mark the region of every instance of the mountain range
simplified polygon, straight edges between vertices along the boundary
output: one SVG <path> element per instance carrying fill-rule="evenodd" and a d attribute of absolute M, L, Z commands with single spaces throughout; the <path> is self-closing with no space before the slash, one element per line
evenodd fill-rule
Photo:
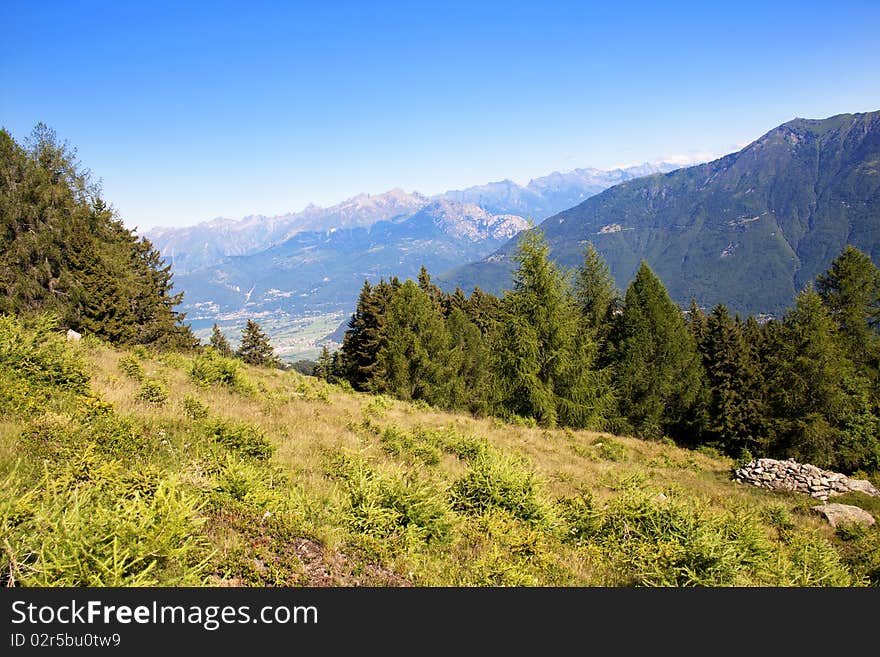
<path fill-rule="evenodd" d="M 545 220 L 539 225 L 549 244 L 551 257 L 563 267 L 572 268 L 581 264 L 586 243 L 591 241 L 606 261 L 619 287 L 625 289 L 643 258 L 663 280 L 672 298 L 683 306 L 692 298 L 706 308 L 722 302 L 731 310 L 754 314 L 777 314 L 790 307 L 797 292 L 827 268 L 848 243 L 880 262 L 880 112 L 839 115 L 819 120 L 797 118 L 775 128 L 736 153 L 703 164 L 623 182 Z M 510 285 L 516 237 L 480 261 L 435 276 L 448 290 L 459 284 L 465 291 L 476 285 L 497 293 Z"/>
<path fill-rule="evenodd" d="M 613 170 L 579 169 L 535 179 L 523 186 L 507 180 L 431 196 L 395 189 L 379 195 L 361 194 L 327 209 L 311 205 L 301 212 L 273 217 L 254 215 L 237 221 L 221 218 L 184 228 L 155 228 L 145 234 L 172 267 L 176 289 L 186 292 L 182 307 L 199 335 L 214 322 L 230 328 L 246 316 L 298 318 L 308 316 L 338 317 L 350 313 L 364 280 L 375 282 L 384 276 L 415 277 L 422 265 L 435 274 L 483 258 L 530 224 L 619 182 L 650 172 L 671 171 L 675 165 L 662 163 Z"/>

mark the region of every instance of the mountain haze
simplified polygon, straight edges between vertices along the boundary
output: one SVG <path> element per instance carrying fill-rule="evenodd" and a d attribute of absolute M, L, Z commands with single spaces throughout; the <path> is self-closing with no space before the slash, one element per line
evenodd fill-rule
<path fill-rule="evenodd" d="M 541 225 L 551 248 L 551 256 L 565 268 L 580 265 L 586 242 L 591 241 L 606 260 L 619 287 L 623 290 L 644 258 L 664 282 L 674 300 L 685 305 L 692 296 L 704 307 L 724 302 L 729 308 L 746 313 L 778 313 L 790 305 L 797 291 L 823 271 L 848 243 L 868 254 L 875 262 L 880 260 L 880 112 L 840 115 L 821 120 L 795 119 L 772 130 L 738 152 L 704 164 L 623 182 L 545 220 Z M 509 285 L 517 237 L 481 261 L 447 272 L 438 278 L 447 287 L 472 288 L 475 284 L 496 293 Z"/>

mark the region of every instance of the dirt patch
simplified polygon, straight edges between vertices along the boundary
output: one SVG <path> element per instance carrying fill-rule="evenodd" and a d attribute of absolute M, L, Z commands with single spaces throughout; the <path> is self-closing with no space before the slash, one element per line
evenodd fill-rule
<path fill-rule="evenodd" d="M 264 586 L 349 587 L 367 586 L 380 587 L 403 587 L 412 585 L 410 581 L 380 564 L 368 561 L 357 554 L 339 550 L 329 550 L 312 538 L 291 534 L 286 526 L 276 523 L 254 523 L 253 519 L 235 514 L 223 513 L 212 517 L 212 531 L 232 531 L 239 535 L 239 545 L 226 553 L 221 559 L 216 571 L 207 579 L 210 586 Z"/>

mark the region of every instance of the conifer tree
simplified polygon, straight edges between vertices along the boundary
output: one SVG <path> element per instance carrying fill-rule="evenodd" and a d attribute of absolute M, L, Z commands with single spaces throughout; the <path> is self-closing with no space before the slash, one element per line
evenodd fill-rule
<path fill-rule="evenodd" d="M 553 426 L 558 423 L 573 426 L 587 426 L 599 423 L 602 419 L 604 390 L 594 370 L 595 344 L 580 329 L 580 317 L 567 279 L 549 258 L 549 248 L 540 230 L 532 229 L 520 238 L 515 256 L 518 268 L 514 273 L 514 290 L 506 294 L 502 302 L 502 313 L 493 344 L 495 383 L 492 388 L 498 396 L 497 403 L 509 413 L 534 418 L 543 425 Z"/>
<path fill-rule="evenodd" d="M 830 465 L 834 460 L 835 445 L 842 438 L 840 428 L 848 412 L 852 409 L 845 382 L 853 376 L 853 366 L 843 351 L 835 322 L 822 300 L 811 286 L 798 295 L 795 308 L 787 314 L 781 326 L 770 331 L 772 342 L 768 351 L 769 390 L 777 427 L 777 442 L 773 447 L 777 455 L 790 457 L 822 467 Z"/>
<path fill-rule="evenodd" d="M 765 448 L 763 390 L 759 367 L 745 339 L 741 322 L 732 318 L 723 304 L 717 304 L 707 321 L 704 343 L 703 359 L 709 386 L 709 414 L 708 439 L 720 443 L 723 449 L 732 455 L 737 456 L 747 449 L 750 453 L 761 453 Z"/>
<path fill-rule="evenodd" d="M 333 358 L 326 344 L 322 346 L 322 349 L 313 370 L 313 375 L 318 378 L 331 382 L 335 379 Z"/>
<path fill-rule="evenodd" d="M 469 318 L 480 330 L 483 336 L 487 336 L 491 333 L 499 319 L 501 312 L 501 302 L 499 298 L 482 290 L 478 285 L 474 289 L 465 306 L 465 311 Z"/>
<path fill-rule="evenodd" d="M 236 354 L 240 359 L 249 364 L 261 366 L 275 366 L 279 364 L 279 360 L 275 354 L 268 337 L 262 330 L 258 323 L 249 319 L 242 331 L 241 342 Z"/>
<path fill-rule="evenodd" d="M 6 130 L 0 130 L 0 306 L 2 312 L 52 311 L 58 314 L 67 327 L 95 334 L 119 344 L 149 344 L 163 347 L 188 348 L 198 344 L 188 327 L 183 324 L 184 315 L 174 310 L 183 296 L 172 292 L 171 272 L 149 242 L 127 229 L 101 197 L 100 190 L 77 160 L 74 151 L 43 124 L 38 124 L 30 137 L 27 150 L 17 145 Z"/>
<path fill-rule="evenodd" d="M 473 413 L 484 413 L 488 411 L 489 360 L 487 343 L 476 324 L 471 321 L 463 309 L 453 305 L 446 320 L 447 331 L 449 335 L 449 346 L 444 358 L 450 373 L 443 388 L 443 394 L 445 398 L 443 405 L 449 408 L 467 410 Z"/>
<path fill-rule="evenodd" d="M 591 242 L 587 242 L 583 264 L 577 269 L 575 277 L 575 296 L 577 304 L 585 320 L 585 324 L 600 344 L 604 344 L 610 331 L 613 315 L 619 304 L 619 293 L 606 263 Z"/>
<path fill-rule="evenodd" d="M 359 295 L 355 312 L 349 322 L 340 351 L 340 368 L 342 375 L 356 390 L 365 391 L 370 389 L 374 380 L 382 378 L 378 357 L 384 342 L 383 330 L 387 305 L 393 292 L 393 287 L 382 280 L 374 289 L 366 280 Z"/>
<path fill-rule="evenodd" d="M 696 299 L 692 297 L 687 313 L 687 324 L 690 331 L 693 336 L 698 349 L 702 352 L 704 348 L 708 329 L 708 321 L 706 315 L 697 303 Z"/>
<path fill-rule="evenodd" d="M 425 267 L 422 266 L 418 275 L 418 287 L 428 296 L 431 301 L 435 311 L 439 313 L 443 313 L 447 302 L 446 296 L 438 286 L 432 283 L 430 275 Z"/>
<path fill-rule="evenodd" d="M 213 325 L 209 343 L 219 355 L 227 357 L 232 357 L 234 353 L 227 339 L 220 330 L 218 325 L 215 322 Z"/>
<path fill-rule="evenodd" d="M 833 262 L 828 271 L 817 278 L 817 290 L 835 322 L 847 353 L 868 380 L 872 382 L 875 393 L 880 393 L 880 268 L 874 265 L 868 256 L 849 244 Z"/>
<path fill-rule="evenodd" d="M 615 332 L 615 377 L 621 415 L 638 435 L 656 439 L 665 435 L 681 440 L 694 440 L 694 413 L 698 410 L 704 377 L 694 338 L 688 329 L 681 311 L 670 299 L 665 288 L 644 260 L 626 292 L 621 313 Z"/>
<path fill-rule="evenodd" d="M 428 292 L 410 281 L 405 281 L 396 292 L 388 306 L 384 324 L 382 345 L 377 358 L 382 377 L 373 379 L 371 385 L 374 390 L 389 393 L 406 400 L 423 400 L 436 404 L 445 402 L 442 390 L 448 379 L 448 363 L 444 360 L 448 347 L 449 338 L 441 312 Z"/>

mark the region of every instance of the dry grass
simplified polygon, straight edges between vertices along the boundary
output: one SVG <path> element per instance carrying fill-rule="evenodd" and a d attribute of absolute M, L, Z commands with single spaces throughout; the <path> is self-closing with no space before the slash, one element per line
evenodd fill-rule
<path fill-rule="evenodd" d="M 184 420 L 183 398 L 194 397 L 207 407 L 210 418 L 254 424 L 277 448 L 274 460 L 288 476 L 307 534 L 322 546 L 327 564 L 338 562 L 340 549 L 380 560 L 390 574 L 420 585 L 540 584 L 615 585 L 626 583 L 595 545 L 574 545 L 560 538 L 557 524 L 538 530 L 501 512 L 478 516 L 455 514 L 448 541 L 430 546 L 403 538 L 375 542 L 351 532 L 345 521 L 346 483 L 330 473 L 333 455 L 355 454 L 382 476 L 411 472 L 443 491 L 468 470 L 467 460 L 444 451 L 435 465 L 423 465 L 406 454 L 388 455 L 376 431 L 365 428 L 365 420 L 380 431 L 391 426 L 408 433 L 422 429 L 453 432 L 482 439 L 500 452 L 521 455 L 536 475 L 543 492 L 551 502 L 588 493 L 600 507 L 626 490 L 636 489 L 712 513 L 733 515 L 744 509 L 766 514 L 771 507 L 782 507 L 797 526 L 833 541 L 834 532 L 807 511 L 812 500 L 791 494 L 775 494 L 730 481 L 731 460 L 659 443 L 589 431 L 551 430 L 507 424 L 493 418 L 477 418 L 345 390 L 293 372 L 243 367 L 254 392 L 247 394 L 222 385 L 203 387 L 189 379 L 189 357 L 141 357 L 146 378 L 162 382 L 170 392 L 166 405 L 150 405 L 136 400 L 140 383 L 120 371 L 119 360 L 126 353 L 103 346 L 90 348 L 93 390 L 121 413 L 159 424 Z M 223 551 L 242 546 L 242 536 L 220 524 L 214 528 L 213 541 Z M 777 540 L 781 534 L 768 525 L 766 535 Z M 4 428 L 0 425 L 0 446 L 3 450 Z"/>

